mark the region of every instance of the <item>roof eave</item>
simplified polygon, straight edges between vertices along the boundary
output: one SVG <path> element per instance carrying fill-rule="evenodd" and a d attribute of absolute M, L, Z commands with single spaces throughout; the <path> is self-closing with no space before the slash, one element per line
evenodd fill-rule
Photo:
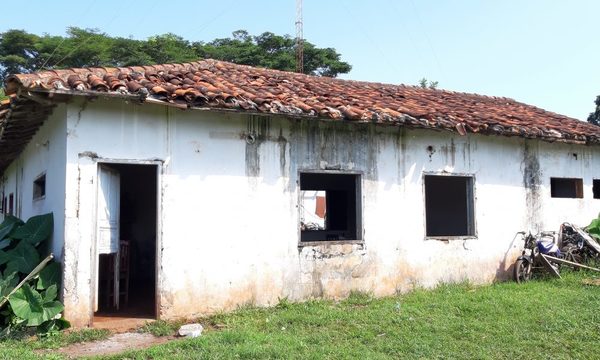
<path fill-rule="evenodd" d="M 143 93 L 135 94 L 119 92 L 66 90 L 60 89 L 26 88 L 21 85 L 17 88 L 11 87 L 11 103 L 9 109 L 3 113 L 0 112 L 0 175 L 6 168 L 20 153 L 37 130 L 24 132 L 23 137 L 11 142 L 15 145 L 6 144 L 5 130 L 9 124 L 10 120 L 20 120 L 14 118 L 14 106 L 21 108 L 36 104 L 38 114 L 33 122 L 39 127 L 51 113 L 51 109 L 59 103 L 68 101 L 73 97 L 81 97 L 91 99 L 103 98 L 112 99 L 120 99 L 134 103 L 148 103 L 173 107 L 184 110 L 206 111 L 229 114 L 234 113 L 264 116 L 278 116 L 301 120 L 307 119 L 330 122 L 338 122 L 343 121 L 348 123 L 375 124 L 382 126 L 390 126 L 441 131 L 446 131 L 461 135 L 472 134 L 490 135 L 510 137 L 517 137 L 554 143 L 561 143 L 583 145 L 600 145 L 600 138 L 587 136 L 583 139 L 571 138 L 567 135 L 556 131 L 559 136 L 540 134 L 531 134 L 513 128 L 507 129 L 500 125 L 493 127 L 488 127 L 482 130 L 465 132 L 451 123 L 444 124 L 444 119 L 432 120 L 414 117 L 406 114 L 381 120 L 333 118 L 304 114 L 253 111 L 239 108 L 196 107 L 185 104 L 160 100 Z M 44 116 L 43 120 L 39 116 Z"/>

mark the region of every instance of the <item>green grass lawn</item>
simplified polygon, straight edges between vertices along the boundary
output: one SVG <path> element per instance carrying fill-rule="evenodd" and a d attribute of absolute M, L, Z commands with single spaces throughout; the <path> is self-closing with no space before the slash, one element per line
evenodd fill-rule
<path fill-rule="evenodd" d="M 407 294 L 381 299 L 374 299 L 364 294 L 355 294 L 343 302 L 316 301 L 294 304 L 283 301 L 275 308 L 244 308 L 233 313 L 214 316 L 200 321 L 208 328 L 201 338 L 178 340 L 139 351 L 132 351 L 110 358 L 145 359 L 205 359 L 258 358 L 337 359 L 356 358 L 365 359 L 430 358 L 505 359 L 521 358 L 542 359 L 585 359 L 600 358 L 600 286 L 584 285 L 581 279 L 594 277 L 591 273 L 565 273 L 563 280 L 544 278 L 520 285 L 510 282 L 478 287 L 467 284 L 442 285 L 433 290 L 417 290 Z M 13 340 L 0 342 L 0 358 L 31 358 L 36 356 L 32 349 L 59 347 L 79 340 L 62 336 L 35 342 Z M 175 327 L 163 322 L 157 322 L 143 330 L 163 334 L 171 333 Z M 84 333 L 80 338 L 106 336 L 98 333 Z"/>

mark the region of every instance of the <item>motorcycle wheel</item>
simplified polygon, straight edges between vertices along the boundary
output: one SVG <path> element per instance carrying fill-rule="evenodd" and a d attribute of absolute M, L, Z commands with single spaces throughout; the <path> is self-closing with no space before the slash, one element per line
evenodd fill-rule
<path fill-rule="evenodd" d="M 531 279 L 532 268 L 531 264 L 527 261 L 523 259 L 519 259 L 515 264 L 514 271 L 514 278 L 517 283 L 522 283 L 527 281 Z"/>

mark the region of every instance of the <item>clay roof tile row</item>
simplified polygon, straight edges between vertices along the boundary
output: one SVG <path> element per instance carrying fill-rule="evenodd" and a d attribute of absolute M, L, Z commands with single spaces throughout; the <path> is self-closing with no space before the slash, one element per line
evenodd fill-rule
<path fill-rule="evenodd" d="M 16 93 L 19 89 L 47 91 L 61 90 L 76 94 L 96 94 L 100 92 L 128 95 L 137 94 L 143 99 L 150 98 L 181 107 L 227 109 L 275 114 L 390 124 L 413 127 L 444 129 L 462 134 L 477 133 L 540 138 L 545 140 L 584 143 L 600 143 L 600 128 L 584 122 L 505 98 L 407 86 L 334 79 L 259 68 L 213 60 L 204 60 L 191 63 L 111 68 L 106 67 L 44 71 L 31 74 L 12 75 L 6 81 L 7 94 Z"/>

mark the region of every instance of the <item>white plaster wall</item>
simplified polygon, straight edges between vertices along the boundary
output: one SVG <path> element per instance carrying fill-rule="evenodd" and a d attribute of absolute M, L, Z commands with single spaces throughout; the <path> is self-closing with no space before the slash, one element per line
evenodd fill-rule
<path fill-rule="evenodd" d="M 2 191 L 8 197 L 11 192 L 15 194 L 15 215 L 25 221 L 32 216 L 52 212 L 54 217 L 54 228 L 50 248 L 56 259 L 60 261 L 63 253 L 64 235 L 65 174 L 66 150 L 66 106 L 60 104 L 53 111 L 51 116 L 40 128 L 19 156 L 8 168 L 3 175 Z M 46 172 L 46 194 L 44 198 L 33 200 L 33 181 Z"/>
<path fill-rule="evenodd" d="M 460 136 L 451 133 L 331 122 L 293 121 L 277 118 L 266 121 L 242 115 L 178 110 L 152 105 L 137 105 L 116 101 L 100 101 L 93 103 L 72 103 L 67 110 L 67 143 L 65 281 L 64 293 L 67 317 L 79 325 L 90 321 L 97 162 L 106 159 L 164 161 L 160 181 L 162 241 L 159 245 L 159 301 L 161 318 L 184 317 L 230 309 L 245 303 L 268 305 L 286 297 L 297 301 L 315 296 L 344 297 L 352 290 L 370 291 L 379 296 L 407 290 L 416 285 L 431 286 L 444 281 L 488 282 L 505 275 L 522 245 L 513 240 L 516 232 L 531 227 L 556 230 L 563 220 L 586 224 L 600 209 L 600 200 L 591 199 L 591 178 L 600 178 L 598 148 L 545 143 L 524 139 L 474 135 Z M 326 167 L 362 172 L 364 243 L 299 247 L 298 172 Z M 447 172 L 475 176 L 475 211 L 477 238 L 445 241 L 425 239 L 423 187 L 423 172 Z M 550 199 L 549 176 L 584 177 L 585 199 Z M 524 176 L 533 158 L 539 165 L 539 185 L 533 193 L 524 187 Z M 248 133 L 256 135 L 255 143 L 245 141 Z M 580 154 L 575 161 L 572 152 Z"/>

